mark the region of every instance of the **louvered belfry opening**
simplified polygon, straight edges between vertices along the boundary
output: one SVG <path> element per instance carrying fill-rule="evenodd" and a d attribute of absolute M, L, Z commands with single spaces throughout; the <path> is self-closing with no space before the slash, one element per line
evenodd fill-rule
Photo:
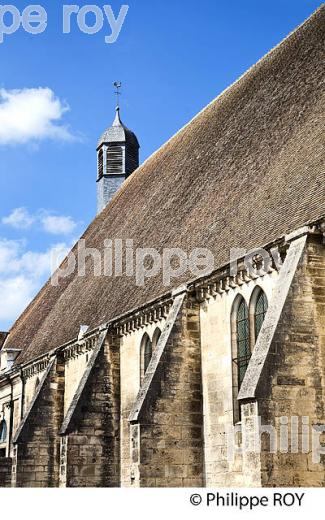
<path fill-rule="evenodd" d="M 130 175 L 133 171 L 137 169 L 139 165 L 139 147 L 138 143 L 132 140 L 131 139 L 126 150 L 125 164 L 126 176 Z"/>
<path fill-rule="evenodd" d="M 100 178 L 103 174 L 103 151 L 101 148 L 98 153 L 98 178 Z"/>
<path fill-rule="evenodd" d="M 125 145 L 115 144 L 113 143 L 108 145 L 107 151 L 106 170 L 106 174 L 124 174 L 124 153 Z"/>

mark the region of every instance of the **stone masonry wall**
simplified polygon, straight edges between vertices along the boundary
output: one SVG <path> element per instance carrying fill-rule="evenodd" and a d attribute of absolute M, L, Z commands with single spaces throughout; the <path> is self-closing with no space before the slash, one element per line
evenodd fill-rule
<path fill-rule="evenodd" d="M 139 391 L 141 379 L 140 360 L 141 357 L 140 352 L 142 339 L 145 332 L 152 339 L 157 328 L 162 331 L 164 329 L 166 322 L 165 318 L 161 318 L 159 321 L 145 324 L 144 326 L 123 336 L 121 340 L 120 354 L 121 374 L 121 402 L 120 411 L 121 433 L 121 487 L 127 487 L 133 485 L 130 478 L 131 453 L 130 452 L 130 433 L 129 414 Z"/>
<path fill-rule="evenodd" d="M 119 382 L 119 339 L 109 335 L 98 356 L 77 406 L 73 421 L 67 436 L 62 439 L 61 448 L 61 486 L 74 487 L 112 487 L 119 486 L 120 480 L 120 452 L 119 401 L 120 397 Z"/>
<path fill-rule="evenodd" d="M 271 424 L 276 426 L 278 446 L 276 454 L 268 453 L 269 439 L 268 435 L 262 436 L 262 486 L 325 486 L 325 458 L 321 455 L 321 462 L 316 464 L 312 461 L 311 444 L 311 436 L 309 436 L 307 449 L 302 447 L 302 423 L 309 425 L 325 424 L 325 252 L 325 248 L 321 237 L 314 237 L 308 240 L 306 249 L 294 277 L 272 345 L 272 351 L 269 357 L 267 370 L 258 388 L 259 412 L 263 424 Z M 289 437 L 288 448 L 279 445 L 280 424 L 284 429 L 288 427 Z"/>
<path fill-rule="evenodd" d="M 61 357 L 57 357 L 27 419 L 17 443 L 14 447 L 12 483 L 13 487 L 57 487 L 59 480 L 59 457 L 60 439 L 58 434 L 63 418 L 64 371 L 64 363 Z"/>
<path fill-rule="evenodd" d="M 11 476 L 12 464 L 12 460 L 11 458 L 3 457 L 4 458 L 0 458 L 0 488 L 3 487 L 11 487 Z"/>
<path fill-rule="evenodd" d="M 141 416 L 139 425 L 131 425 L 132 461 L 131 473 L 130 477 L 133 484 L 143 487 L 187 487 L 203 485 L 203 424 L 202 401 L 200 339 L 199 322 L 199 304 L 186 298 L 176 321 L 159 366 L 154 378 L 147 406 Z"/>
<path fill-rule="evenodd" d="M 232 310 L 234 302 L 239 295 L 244 298 L 249 308 L 254 292 L 260 288 L 264 291 L 269 302 L 271 300 L 273 288 L 279 276 L 277 270 L 258 278 L 201 303 L 200 309 L 202 364 L 202 373 L 204 416 L 205 483 L 207 487 L 223 487 L 260 486 L 260 477 L 258 457 L 249 458 L 241 456 L 242 436 L 240 424 L 235 425 L 233 408 L 236 394 L 233 387 L 234 356 L 236 357 L 233 342 L 231 322 Z M 249 416 L 253 412 L 249 409 Z M 251 420 L 247 417 L 247 423 Z"/>

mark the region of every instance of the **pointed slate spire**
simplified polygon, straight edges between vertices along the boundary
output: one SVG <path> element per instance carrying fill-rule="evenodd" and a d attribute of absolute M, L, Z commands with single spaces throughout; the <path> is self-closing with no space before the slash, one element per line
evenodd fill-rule
<path fill-rule="evenodd" d="M 120 118 L 120 108 L 118 105 L 115 110 L 116 110 L 116 112 L 114 120 L 112 126 L 123 126 L 123 125 Z"/>

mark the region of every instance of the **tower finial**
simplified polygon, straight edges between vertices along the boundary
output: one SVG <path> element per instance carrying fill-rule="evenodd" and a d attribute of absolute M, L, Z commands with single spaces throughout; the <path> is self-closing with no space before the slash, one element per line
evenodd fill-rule
<path fill-rule="evenodd" d="M 121 88 L 122 84 L 120 81 L 115 81 L 113 85 L 116 89 L 115 92 L 114 92 L 117 98 L 117 107 L 115 108 L 119 109 L 120 108 L 119 101 L 119 96 L 121 95 L 121 91 L 119 89 Z"/>

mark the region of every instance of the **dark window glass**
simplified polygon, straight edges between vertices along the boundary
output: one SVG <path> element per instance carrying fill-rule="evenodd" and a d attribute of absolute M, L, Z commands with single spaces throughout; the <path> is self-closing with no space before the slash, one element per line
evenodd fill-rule
<path fill-rule="evenodd" d="M 152 356 L 152 344 L 149 337 L 147 336 L 144 347 L 144 375 L 146 372 Z"/>
<path fill-rule="evenodd" d="M 6 441 L 7 433 L 7 425 L 5 420 L 2 420 L 0 423 L 0 443 L 2 443 Z"/>
<path fill-rule="evenodd" d="M 152 350 L 155 350 L 156 347 L 158 342 L 161 335 L 161 332 L 159 328 L 157 328 L 154 333 L 153 335 L 152 344 Z"/>
<path fill-rule="evenodd" d="M 267 299 L 265 293 L 261 290 L 256 301 L 254 317 L 255 331 L 255 341 L 256 341 L 260 331 L 267 311 L 268 305 Z"/>
<path fill-rule="evenodd" d="M 250 354 L 249 337 L 249 321 L 248 308 L 246 302 L 242 299 L 238 307 L 237 314 L 236 322 L 237 336 L 237 360 L 236 360 L 238 368 L 238 390 L 242 383 L 249 361 L 251 353 Z"/>

